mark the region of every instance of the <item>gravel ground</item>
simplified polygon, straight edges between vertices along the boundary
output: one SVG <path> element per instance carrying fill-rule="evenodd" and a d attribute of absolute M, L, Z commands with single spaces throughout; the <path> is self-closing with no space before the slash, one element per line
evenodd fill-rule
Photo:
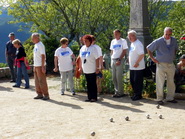
<path fill-rule="evenodd" d="M 95 103 L 84 102 L 86 95 L 85 93 L 78 93 L 73 97 L 70 92 L 65 92 L 64 96 L 60 95 L 60 77 L 47 78 L 49 87 L 50 101 L 36 100 L 32 99 L 36 94 L 34 88 L 34 80 L 30 78 L 31 85 L 31 89 L 16 88 L 12 88 L 13 84 L 8 82 L 8 80 L 0 80 L 0 139 L 185 139 L 185 101 L 179 100 L 177 104 L 166 103 L 158 109 L 156 107 L 156 102 L 151 99 L 145 99 L 135 102 L 131 101 L 129 97 L 119 98 L 113 98 L 109 95 L 99 95 L 99 101 Z M 163 118 L 159 119 L 158 114 L 162 114 Z M 147 114 L 151 115 L 149 119 L 145 118 Z M 124 120 L 127 115 L 129 117 L 129 121 Z M 91 132 L 95 132 L 95 136 L 91 136 Z M 113 118 L 113 122 L 110 122 L 110 118 Z"/>

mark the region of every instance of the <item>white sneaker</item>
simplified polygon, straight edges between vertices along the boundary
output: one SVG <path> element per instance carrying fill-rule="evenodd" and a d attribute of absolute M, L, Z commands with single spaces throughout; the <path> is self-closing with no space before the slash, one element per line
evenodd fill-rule
<path fill-rule="evenodd" d="M 64 92 L 61 92 L 61 95 L 64 95 Z"/>

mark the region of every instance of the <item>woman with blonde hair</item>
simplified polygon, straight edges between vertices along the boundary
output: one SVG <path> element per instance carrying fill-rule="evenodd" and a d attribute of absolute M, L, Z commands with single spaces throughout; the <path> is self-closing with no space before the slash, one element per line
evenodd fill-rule
<path fill-rule="evenodd" d="M 27 68 L 28 69 L 30 68 L 26 58 L 26 54 L 24 49 L 21 44 L 20 40 L 16 39 L 12 42 L 12 43 L 17 50 L 16 51 L 16 56 L 15 63 L 17 67 L 17 77 L 16 84 L 12 87 L 17 87 L 19 88 L 21 84 L 22 74 L 24 78 L 26 83 L 25 85 L 25 89 L 28 89 L 30 87 L 29 84 L 29 77 L 27 72 Z"/>

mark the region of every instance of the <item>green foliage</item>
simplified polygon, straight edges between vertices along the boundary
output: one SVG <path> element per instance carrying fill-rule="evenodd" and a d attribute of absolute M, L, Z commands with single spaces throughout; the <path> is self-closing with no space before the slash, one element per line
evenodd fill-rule
<path fill-rule="evenodd" d="M 46 62 L 48 66 L 47 65 L 47 69 L 48 71 L 52 71 L 54 67 L 54 55 L 55 51 L 59 46 L 60 48 L 60 44 L 59 41 L 56 40 L 56 38 L 51 38 L 51 37 L 49 38 L 43 35 L 42 36 L 42 41 L 45 46 L 46 52 Z"/>
<path fill-rule="evenodd" d="M 48 37 L 56 38 L 56 40 L 64 36 L 68 38 L 71 42 L 74 39 L 79 40 L 79 37 L 85 34 L 92 34 L 96 36 L 98 41 L 102 47 L 107 48 L 112 38 L 112 32 L 116 27 L 124 31 L 124 36 L 126 36 L 126 32 L 128 28 L 129 18 L 129 0 L 102 0 L 104 1 L 96 0 L 60 0 L 40 1 L 38 2 L 34 0 L 22 0 L 15 3 L 8 2 L 10 5 L 9 10 L 9 14 L 14 16 L 15 20 L 10 23 L 17 23 L 22 22 L 29 23 L 26 25 L 31 27 L 31 32 L 36 32 L 40 30 Z"/>
<path fill-rule="evenodd" d="M 149 97 L 154 97 L 152 98 L 156 97 L 156 84 L 153 79 L 144 79 L 144 86 L 143 93 L 144 91 L 144 96 Z"/>
<path fill-rule="evenodd" d="M 102 92 L 105 93 L 114 93 L 114 88 L 112 80 L 112 75 L 110 70 L 103 70 L 102 72 L 103 76 L 102 83 L 101 82 L 102 88 Z"/>
<path fill-rule="evenodd" d="M 86 82 L 85 75 L 82 74 L 80 77 L 80 79 L 78 79 L 74 77 L 74 82 L 75 90 L 81 92 L 87 91 L 86 90 Z"/>
<path fill-rule="evenodd" d="M 74 43 L 70 46 L 69 46 L 73 52 L 75 56 L 78 56 L 79 54 L 80 47 L 77 42 L 72 42 Z"/>
<path fill-rule="evenodd" d="M 5 63 L 0 63 L 0 68 L 1 68 L 9 66 Z"/>
<path fill-rule="evenodd" d="M 161 13 L 165 13 L 164 18 L 161 19 L 161 18 L 156 17 L 157 25 L 152 29 L 156 31 L 153 31 L 152 35 L 154 38 L 155 39 L 162 36 L 164 28 L 168 26 L 169 27 L 173 28 L 173 36 L 177 39 L 179 46 L 179 51 L 177 55 L 177 58 L 181 57 L 179 56 L 185 53 L 184 42 L 184 40 L 180 40 L 180 39 L 185 32 L 185 17 L 184 19 L 185 11 L 185 1 L 176 1 L 178 2 L 173 2 L 169 5 L 164 5 L 161 7 L 166 7 L 166 11 L 165 8 L 163 10 L 155 8 L 157 10 L 160 12 L 159 14 Z M 160 16 L 163 17 L 163 14 Z M 152 25 L 154 25 L 153 23 Z"/>
<path fill-rule="evenodd" d="M 31 41 L 31 38 L 29 38 L 29 39 L 25 41 L 23 45 L 27 56 L 27 58 L 29 62 L 29 64 L 33 64 L 33 51 L 34 45 Z"/>

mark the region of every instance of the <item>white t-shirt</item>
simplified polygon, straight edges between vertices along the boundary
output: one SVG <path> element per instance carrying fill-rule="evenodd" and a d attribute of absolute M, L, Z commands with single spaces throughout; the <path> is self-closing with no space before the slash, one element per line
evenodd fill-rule
<path fill-rule="evenodd" d="M 144 54 L 144 47 L 142 43 L 137 39 L 135 42 L 132 42 L 130 47 L 129 54 L 129 66 L 130 70 L 141 70 L 145 68 L 145 65 L 144 58 L 139 62 L 139 66 L 137 68 L 133 67 L 136 62 L 138 59 L 140 55 Z"/>
<path fill-rule="evenodd" d="M 113 52 L 111 56 L 112 59 L 116 59 L 120 57 L 124 49 L 128 49 L 127 43 L 125 39 L 121 38 L 119 40 L 115 39 L 114 39 L 111 41 L 110 50 L 114 51 Z"/>
<path fill-rule="evenodd" d="M 73 54 L 72 50 L 68 47 L 64 48 L 60 47 L 57 49 L 56 50 L 54 56 L 57 56 L 58 57 L 58 61 L 59 71 L 66 72 L 64 71 L 69 71 L 73 69 L 73 66 L 71 56 Z"/>
<path fill-rule="evenodd" d="M 101 47 L 95 44 L 93 45 L 97 50 L 99 58 L 100 57 L 102 56 L 102 51 Z"/>
<path fill-rule="evenodd" d="M 166 45 L 170 45 L 171 41 L 171 39 L 166 40 L 164 37 L 163 37 L 166 42 Z"/>
<path fill-rule="evenodd" d="M 90 73 L 95 73 L 96 71 L 96 59 L 99 58 L 99 57 L 96 47 L 95 47 L 92 45 L 88 47 L 87 48 L 84 44 L 80 50 L 80 57 L 82 61 L 82 66 L 83 72 L 87 74 Z"/>
<path fill-rule="evenodd" d="M 34 61 L 34 66 L 37 67 L 42 66 L 42 56 L 40 55 L 44 54 L 45 56 L 45 60 L 46 60 L 45 47 L 44 45 L 41 41 L 37 43 L 34 45 L 33 53 Z M 46 66 L 46 61 L 45 63 Z"/>

